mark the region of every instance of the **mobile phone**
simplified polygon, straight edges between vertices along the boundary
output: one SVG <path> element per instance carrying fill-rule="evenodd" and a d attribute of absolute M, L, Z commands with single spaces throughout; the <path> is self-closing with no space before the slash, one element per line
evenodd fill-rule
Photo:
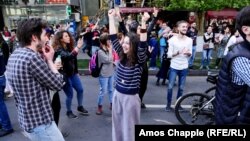
<path fill-rule="evenodd" d="M 47 44 L 45 47 L 45 51 L 47 54 L 50 50 L 50 48 Z"/>

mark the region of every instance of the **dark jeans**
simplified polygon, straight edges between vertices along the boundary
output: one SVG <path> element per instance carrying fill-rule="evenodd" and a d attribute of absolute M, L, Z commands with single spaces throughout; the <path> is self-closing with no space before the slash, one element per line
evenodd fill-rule
<path fill-rule="evenodd" d="M 59 121 L 61 107 L 61 104 L 60 99 L 59 92 L 56 92 L 53 97 L 51 106 L 52 106 L 54 118 L 56 124 L 58 127 Z"/>
<path fill-rule="evenodd" d="M 143 100 L 143 98 L 147 88 L 148 78 L 148 68 L 147 63 L 144 63 L 143 70 L 141 77 L 140 86 L 139 92 L 139 96 L 141 100 L 142 102 Z"/>
<path fill-rule="evenodd" d="M 157 64 L 156 63 L 157 56 L 158 52 L 158 48 L 156 47 L 155 47 L 152 52 L 151 55 L 150 63 L 149 67 L 156 67 Z"/>
<path fill-rule="evenodd" d="M 83 106 L 83 95 L 84 91 L 82 83 L 80 78 L 78 74 L 73 74 L 72 76 L 68 77 L 67 78 L 66 84 L 64 85 L 63 89 L 66 95 L 66 104 L 67 112 L 73 111 L 72 110 L 71 108 L 72 102 L 74 91 L 73 89 L 75 89 L 77 93 L 77 98 L 78 106 Z"/>

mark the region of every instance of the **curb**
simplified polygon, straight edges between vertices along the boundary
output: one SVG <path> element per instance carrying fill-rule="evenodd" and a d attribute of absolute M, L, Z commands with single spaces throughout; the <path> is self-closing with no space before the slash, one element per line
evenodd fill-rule
<path fill-rule="evenodd" d="M 208 73 L 208 70 L 196 70 L 189 69 L 188 76 L 207 76 Z M 89 75 L 90 75 L 89 70 L 87 69 L 80 69 L 78 70 L 80 74 Z M 158 71 L 159 70 L 149 70 L 149 75 L 156 75 Z M 211 72 L 215 72 L 217 71 L 212 69 L 210 70 L 209 71 Z"/>

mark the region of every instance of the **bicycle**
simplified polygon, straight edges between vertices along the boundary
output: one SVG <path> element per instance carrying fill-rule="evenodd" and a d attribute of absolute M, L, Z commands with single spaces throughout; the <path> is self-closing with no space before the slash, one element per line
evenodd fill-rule
<path fill-rule="evenodd" d="M 192 92 L 184 95 L 177 100 L 175 106 L 175 113 L 176 117 L 181 124 L 186 125 L 209 125 L 214 124 L 214 102 L 213 102 L 215 98 L 214 94 L 215 94 L 217 80 L 218 78 L 218 72 L 208 72 L 207 78 L 207 82 L 211 83 L 215 85 L 208 89 L 203 93 Z"/>

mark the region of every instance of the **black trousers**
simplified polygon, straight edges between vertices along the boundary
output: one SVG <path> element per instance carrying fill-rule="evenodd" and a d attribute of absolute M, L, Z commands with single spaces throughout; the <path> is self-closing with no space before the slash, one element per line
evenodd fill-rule
<path fill-rule="evenodd" d="M 61 104 L 59 94 L 59 92 L 56 92 L 53 97 L 51 106 L 52 106 L 55 123 L 57 124 L 58 127 L 60 112 L 61 108 Z"/>
<path fill-rule="evenodd" d="M 141 100 L 142 102 L 143 100 L 143 98 L 145 94 L 147 88 L 148 78 L 148 68 L 147 63 L 144 63 L 143 66 L 143 70 L 140 83 L 139 96 Z"/>

